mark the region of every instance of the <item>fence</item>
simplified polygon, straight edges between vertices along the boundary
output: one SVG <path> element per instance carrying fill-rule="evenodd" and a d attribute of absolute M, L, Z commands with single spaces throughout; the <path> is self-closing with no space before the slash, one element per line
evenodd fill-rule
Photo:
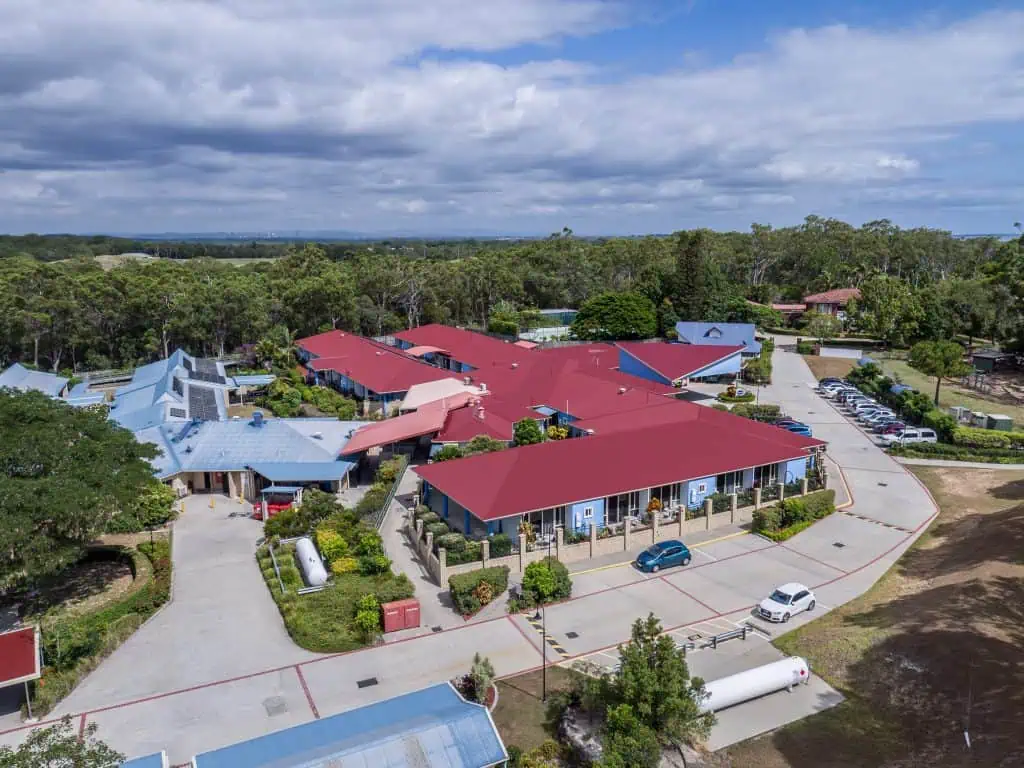
<path fill-rule="evenodd" d="M 398 455 L 402 463 L 401 468 L 398 472 L 381 508 L 367 518 L 367 523 L 375 529 L 379 531 L 382 525 L 387 512 L 396 495 L 400 484 L 409 465 L 409 461 L 407 457 L 403 455 Z"/>

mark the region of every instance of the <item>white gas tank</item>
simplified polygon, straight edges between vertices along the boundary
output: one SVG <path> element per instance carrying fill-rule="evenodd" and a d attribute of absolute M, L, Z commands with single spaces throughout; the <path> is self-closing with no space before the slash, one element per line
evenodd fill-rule
<path fill-rule="evenodd" d="M 701 711 L 718 711 L 761 696 L 809 682 L 810 672 L 807 661 L 800 657 L 795 656 L 706 683 L 705 688 L 708 695 L 700 704 Z"/>
<path fill-rule="evenodd" d="M 303 537 L 296 542 L 296 554 L 305 579 L 309 586 L 321 586 L 327 582 L 328 575 L 321 559 L 311 539 L 307 537 Z"/>

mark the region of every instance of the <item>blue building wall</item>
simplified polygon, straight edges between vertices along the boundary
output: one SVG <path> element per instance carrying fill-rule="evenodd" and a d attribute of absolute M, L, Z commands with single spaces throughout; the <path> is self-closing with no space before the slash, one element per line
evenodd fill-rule
<path fill-rule="evenodd" d="M 686 485 L 684 496 L 686 504 L 689 508 L 699 508 L 703 503 L 706 497 L 714 494 L 716 490 L 716 476 L 689 481 Z M 705 487 L 703 493 L 699 487 L 703 485 Z"/>
<path fill-rule="evenodd" d="M 645 364 L 624 350 L 619 349 L 619 370 L 624 373 L 665 384 L 670 385 L 671 380 L 651 369 Z"/>
<path fill-rule="evenodd" d="M 442 516 L 445 520 L 449 518 L 449 497 L 445 494 L 442 499 Z"/>
<path fill-rule="evenodd" d="M 807 459 L 796 459 L 780 465 L 779 477 L 787 483 L 797 482 L 806 476 Z"/>
<path fill-rule="evenodd" d="M 605 527 L 605 499 L 601 498 L 577 503 L 567 507 L 566 528 L 572 532 L 581 533 L 588 533 L 592 524 L 599 528 Z M 593 517 L 589 519 L 584 518 L 584 510 L 587 506 L 593 508 Z"/>

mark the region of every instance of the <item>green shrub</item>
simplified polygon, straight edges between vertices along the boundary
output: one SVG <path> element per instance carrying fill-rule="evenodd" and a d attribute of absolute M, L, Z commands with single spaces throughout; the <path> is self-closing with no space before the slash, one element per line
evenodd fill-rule
<path fill-rule="evenodd" d="M 522 588 L 523 598 L 534 605 L 551 602 L 568 598 L 571 594 L 572 583 L 567 567 L 554 557 L 546 557 L 541 560 L 527 565 L 523 575 Z"/>
<path fill-rule="evenodd" d="M 924 414 L 922 421 L 922 425 L 935 431 L 940 441 L 948 442 L 952 440 L 954 431 L 957 429 L 957 421 L 953 416 L 938 409 L 933 409 Z"/>
<path fill-rule="evenodd" d="M 773 534 L 786 532 L 795 527 L 802 530 L 815 521 L 835 512 L 835 492 L 832 488 L 812 493 L 802 497 L 785 499 L 777 504 L 754 511 L 752 519 L 752 530 L 769 538 L 775 538 Z M 788 538 L 795 533 L 789 533 L 783 538 Z"/>
<path fill-rule="evenodd" d="M 796 353 L 802 355 L 815 355 L 815 343 L 808 341 L 799 341 L 796 346 Z"/>
<path fill-rule="evenodd" d="M 835 511 L 835 493 L 834 489 L 827 489 L 811 493 L 801 498 L 802 502 L 808 511 L 810 519 L 820 519 L 830 514 Z"/>
<path fill-rule="evenodd" d="M 768 532 L 777 531 L 781 526 L 781 516 L 779 508 L 773 505 L 755 510 L 752 514 L 752 531 L 755 533 L 764 534 Z"/>
<path fill-rule="evenodd" d="M 471 540 L 466 541 L 463 549 L 453 552 L 447 552 L 447 564 L 457 564 L 480 561 L 482 558 L 482 548 L 480 542 Z"/>
<path fill-rule="evenodd" d="M 374 484 L 364 495 L 356 505 L 355 510 L 358 516 L 362 518 L 372 515 L 381 510 L 387 500 L 390 493 L 390 487 L 378 484 Z"/>
<path fill-rule="evenodd" d="M 499 533 L 490 537 L 490 557 L 503 557 L 511 554 L 512 548 L 512 541 L 508 534 L 503 533 Z"/>
<path fill-rule="evenodd" d="M 781 414 L 781 406 L 774 404 L 759 404 L 741 403 L 736 405 L 732 409 L 732 413 L 749 419 L 761 421 L 771 421 L 778 418 Z"/>
<path fill-rule="evenodd" d="M 786 540 L 805 530 L 816 522 L 815 520 L 805 520 L 779 530 L 765 531 L 761 532 L 762 535 L 769 539 L 777 542 L 781 542 Z"/>
<path fill-rule="evenodd" d="M 329 563 L 333 562 L 344 557 L 348 554 L 348 544 L 341 534 L 333 530 L 317 528 L 316 537 L 317 546 L 324 559 Z"/>
<path fill-rule="evenodd" d="M 438 521 L 425 526 L 425 532 L 433 534 L 435 539 L 450 532 L 449 526 L 444 521 Z"/>
<path fill-rule="evenodd" d="M 414 514 L 414 519 L 421 519 L 429 515 L 433 515 L 434 514 L 430 508 L 425 505 L 421 504 L 416 507 Z"/>
<path fill-rule="evenodd" d="M 894 455 L 919 458 L 938 458 L 959 461 L 974 461 L 1001 464 L 1009 464 L 1024 463 L 1024 454 L 1017 450 L 997 448 L 976 448 L 951 444 L 935 443 L 923 443 L 903 446 L 894 445 L 889 448 L 890 454 Z"/>
<path fill-rule="evenodd" d="M 998 431 L 965 427 L 956 427 L 953 431 L 953 443 L 973 448 L 990 448 L 1009 449 L 1011 444 L 1009 433 Z"/>
<path fill-rule="evenodd" d="M 716 402 L 711 405 L 711 408 L 721 411 L 727 412 L 730 410 L 728 406 L 722 403 Z"/>
<path fill-rule="evenodd" d="M 440 516 L 436 513 L 432 511 L 428 511 L 420 517 L 423 523 L 424 527 L 433 523 L 440 521 Z"/>
<path fill-rule="evenodd" d="M 370 554 L 359 557 L 358 564 L 359 572 L 363 575 L 375 575 L 389 572 L 391 565 L 390 559 L 380 552 L 379 554 Z"/>
<path fill-rule="evenodd" d="M 475 593 L 480 585 L 486 582 L 495 598 L 507 589 L 509 570 L 507 566 L 480 569 L 466 574 L 459 574 L 449 577 L 449 589 L 452 600 L 457 610 L 463 615 L 471 615 L 480 609 L 481 604 Z"/>
<path fill-rule="evenodd" d="M 435 538 L 435 543 L 438 548 L 445 548 L 449 554 L 463 551 L 466 549 L 467 541 L 465 537 L 461 533 L 455 532 L 444 534 Z"/>
<path fill-rule="evenodd" d="M 442 462 L 462 458 L 464 455 L 464 450 L 457 445 L 444 445 L 440 450 L 433 454 L 431 458 L 433 462 Z"/>
<path fill-rule="evenodd" d="M 779 510 L 781 526 L 788 527 L 794 524 L 811 519 L 807 506 L 798 498 L 796 499 L 786 499 L 780 502 L 777 506 Z"/>

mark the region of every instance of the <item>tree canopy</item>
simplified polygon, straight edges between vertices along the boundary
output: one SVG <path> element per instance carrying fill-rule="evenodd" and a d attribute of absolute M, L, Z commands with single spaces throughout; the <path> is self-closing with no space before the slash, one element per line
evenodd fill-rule
<path fill-rule="evenodd" d="M 972 369 L 964 360 L 964 349 L 960 344 L 950 341 L 924 341 L 914 345 L 908 357 L 908 364 L 912 367 L 927 375 L 936 377 L 936 384 L 934 398 L 935 405 L 939 405 L 939 394 L 942 379 L 966 375 Z"/>
<path fill-rule="evenodd" d="M 141 512 L 152 516 L 162 499 L 149 497 L 154 480 L 148 459 L 156 456 L 156 448 L 136 441 L 133 435 L 107 419 L 103 410 L 74 408 L 36 392 L 24 393 L 0 389 L 0 520 L 0 585 L 52 573 L 77 560 L 85 547 L 119 514 Z M 139 498 L 147 498 L 140 507 Z"/>
<path fill-rule="evenodd" d="M 593 340 L 615 340 L 644 339 L 654 336 L 657 330 L 657 314 L 653 303 L 646 297 L 633 292 L 606 292 L 586 301 L 581 307 L 571 326 L 571 333 L 575 338 Z"/>
<path fill-rule="evenodd" d="M 535 419 L 527 417 L 517 422 L 513 426 L 513 442 L 517 446 L 529 445 L 539 443 L 544 441 L 544 434 L 541 430 Z"/>
<path fill-rule="evenodd" d="M 72 725 L 70 717 L 65 717 L 57 724 L 32 730 L 25 741 L 16 748 L 0 746 L 0 768 L 112 768 L 122 763 L 125 757 L 108 746 L 96 737 L 97 724 L 91 721 L 80 734 Z"/>

